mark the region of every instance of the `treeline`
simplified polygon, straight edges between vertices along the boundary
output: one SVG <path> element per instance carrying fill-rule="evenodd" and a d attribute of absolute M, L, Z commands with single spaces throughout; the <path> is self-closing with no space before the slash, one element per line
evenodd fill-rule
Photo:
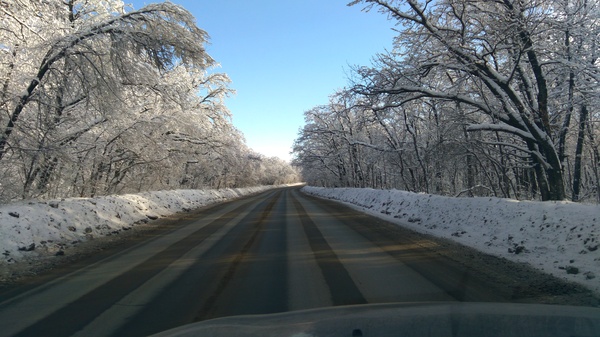
<path fill-rule="evenodd" d="M 598 54 L 600 43 L 600 9 L 598 0 L 505 0 L 499 1 L 477 0 L 399 1 L 362 0 L 353 2 L 384 13 L 397 24 L 398 34 L 394 41 L 393 51 L 375 56 L 372 66 L 355 67 L 349 87 L 332 95 L 329 104 L 304 112 L 306 122 L 295 144 L 295 159 L 308 183 L 323 186 L 393 188 L 411 191 L 460 196 L 494 196 L 522 199 L 563 200 L 600 200 L 600 76 Z"/>
<path fill-rule="evenodd" d="M 28 198 L 51 198 L 71 196 L 89 196 L 150 190 L 184 188 L 220 188 L 296 182 L 299 174 L 288 164 L 275 158 L 266 158 L 255 153 L 246 146 L 243 136 L 232 124 L 224 99 L 232 93 L 227 75 L 215 71 L 216 62 L 205 52 L 208 34 L 197 27 L 193 16 L 182 7 L 170 3 L 152 4 L 138 10 L 128 10 L 122 1 L 81 0 L 49 1 L 16 0 L 1 2 L 2 27 L 0 39 L 0 201 Z"/>

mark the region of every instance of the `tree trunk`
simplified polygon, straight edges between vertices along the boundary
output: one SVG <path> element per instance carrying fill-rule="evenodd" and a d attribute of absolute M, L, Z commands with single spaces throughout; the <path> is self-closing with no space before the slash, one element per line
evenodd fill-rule
<path fill-rule="evenodd" d="M 595 178 L 595 182 L 597 202 L 600 203 L 600 153 L 599 148 L 595 141 L 592 128 L 591 126 L 588 126 L 587 129 L 590 142 L 590 147 L 592 154 L 592 169 L 594 173 Z"/>
<path fill-rule="evenodd" d="M 588 114 L 587 105 L 582 105 L 580 112 L 580 116 L 578 130 L 578 135 L 575 154 L 574 170 L 573 177 L 573 186 L 572 201 L 579 201 L 580 196 L 581 180 L 582 162 L 583 146 L 585 135 L 585 127 Z"/>

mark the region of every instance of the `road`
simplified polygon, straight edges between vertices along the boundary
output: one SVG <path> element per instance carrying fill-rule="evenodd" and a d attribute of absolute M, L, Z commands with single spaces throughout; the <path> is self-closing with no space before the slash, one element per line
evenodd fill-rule
<path fill-rule="evenodd" d="M 429 301 L 508 301 L 512 295 L 486 277 L 486 272 L 449 258 L 434 241 L 402 230 L 397 227 L 331 202 L 303 195 L 297 188 L 275 190 L 204 209 L 155 236 L 95 260 L 82 267 L 38 285 L 25 287 L 0 295 L 0 336 L 144 336 L 196 321 L 234 315 L 271 313 L 330 306 L 371 303 Z"/>

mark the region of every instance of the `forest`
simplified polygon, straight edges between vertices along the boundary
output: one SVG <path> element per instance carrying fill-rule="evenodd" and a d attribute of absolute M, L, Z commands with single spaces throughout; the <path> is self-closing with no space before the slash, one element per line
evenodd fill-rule
<path fill-rule="evenodd" d="M 332 93 L 328 103 L 305 111 L 305 123 L 294 144 L 295 161 L 309 185 L 335 187 L 361 187 L 402 190 L 452 196 L 492 196 L 525 200 L 563 200 L 600 202 L 600 92 L 599 88 L 600 4 L 598 0 L 357 0 L 348 5 L 383 13 L 395 24 L 396 35 L 392 50 L 373 56 L 372 65 L 353 66 L 347 87 Z"/>
<path fill-rule="evenodd" d="M 209 38 L 208 33 L 196 26 L 195 18 L 182 7 L 168 2 L 148 5 L 136 11 L 119 0 L 10 0 L 0 2 L 1 24 L 0 41 L 0 202 L 32 198 L 86 197 L 154 190 L 241 187 L 289 183 L 299 180 L 298 172 L 282 159 L 265 157 L 248 148 L 242 134 L 232 125 L 232 117 L 225 104 L 225 99 L 234 93 L 227 75 L 218 71 L 218 63 L 207 54 L 205 46 Z"/>

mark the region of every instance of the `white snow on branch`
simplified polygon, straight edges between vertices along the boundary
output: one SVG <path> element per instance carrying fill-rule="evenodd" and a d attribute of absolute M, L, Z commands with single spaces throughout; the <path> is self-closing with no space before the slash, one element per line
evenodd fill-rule
<path fill-rule="evenodd" d="M 467 127 L 467 131 L 495 131 L 508 133 L 516 135 L 524 139 L 527 139 L 535 141 L 535 139 L 530 133 L 525 131 L 508 125 L 502 124 L 489 124 L 486 123 L 482 124 L 472 124 Z"/>

